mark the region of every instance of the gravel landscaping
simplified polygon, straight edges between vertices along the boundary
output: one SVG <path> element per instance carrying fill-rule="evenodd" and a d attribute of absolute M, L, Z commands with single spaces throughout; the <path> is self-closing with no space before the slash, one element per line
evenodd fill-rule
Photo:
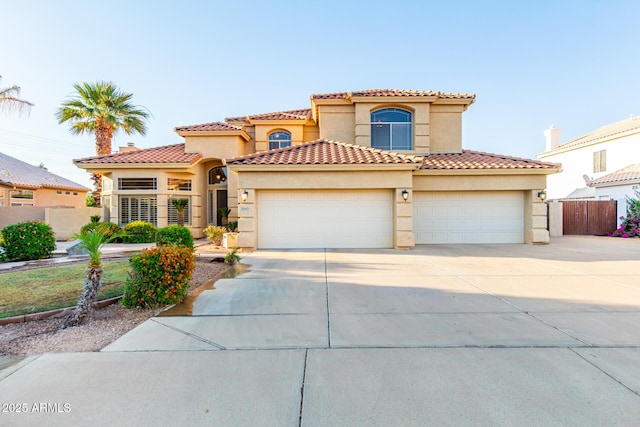
<path fill-rule="evenodd" d="M 119 302 L 101 309 L 94 310 L 81 326 L 61 330 L 60 327 L 66 315 L 32 322 L 16 323 L 0 326 L 0 358 L 16 358 L 50 352 L 87 352 L 98 351 L 141 323 L 162 311 L 164 307 L 152 309 L 126 309 Z M 198 257 L 190 291 L 228 269 L 229 265 L 219 262 L 211 262 L 211 259 Z M 207 253 L 207 248 L 202 248 L 196 252 Z"/>

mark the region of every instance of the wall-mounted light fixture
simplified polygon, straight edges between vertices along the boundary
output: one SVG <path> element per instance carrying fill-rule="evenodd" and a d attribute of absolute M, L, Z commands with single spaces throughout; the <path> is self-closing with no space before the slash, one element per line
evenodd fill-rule
<path fill-rule="evenodd" d="M 541 201 L 544 202 L 546 201 L 547 195 L 546 190 L 541 190 L 543 191 L 539 191 L 537 194 Z"/>
<path fill-rule="evenodd" d="M 402 197 L 405 202 L 408 201 L 409 196 L 409 192 L 405 189 L 401 192 Z"/>
<path fill-rule="evenodd" d="M 242 202 L 246 202 L 247 199 L 249 194 L 247 190 L 243 190 L 241 194 L 241 196 Z"/>

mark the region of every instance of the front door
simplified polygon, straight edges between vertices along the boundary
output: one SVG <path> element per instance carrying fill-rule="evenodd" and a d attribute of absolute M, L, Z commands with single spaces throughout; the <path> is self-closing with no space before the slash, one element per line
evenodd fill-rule
<path fill-rule="evenodd" d="M 227 189 L 210 189 L 208 192 L 208 214 L 207 216 L 209 225 L 222 225 L 222 218 L 220 214 L 219 209 L 223 207 L 227 207 Z"/>

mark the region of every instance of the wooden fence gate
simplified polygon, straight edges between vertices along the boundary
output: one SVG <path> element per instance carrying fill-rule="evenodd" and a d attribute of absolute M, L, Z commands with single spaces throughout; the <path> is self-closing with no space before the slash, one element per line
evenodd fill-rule
<path fill-rule="evenodd" d="M 605 235 L 616 230 L 617 226 L 617 209 L 615 200 L 608 200 L 604 201 L 563 201 L 563 235 Z"/>

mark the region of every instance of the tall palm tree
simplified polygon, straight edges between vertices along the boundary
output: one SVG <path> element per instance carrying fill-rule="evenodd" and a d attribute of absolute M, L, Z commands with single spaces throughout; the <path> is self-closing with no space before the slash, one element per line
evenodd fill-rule
<path fill-rule="evenodd" d="M 101 249 L 104 244 L 108 243 L 118 237 L 115 235 L 107 238 L 108 230 L 103 228 L 98 228 L 82 233 L 76 235 L 75 237 L 80 240 L 80 245 L 88 252 L 89 260 L 86 271 L 86 277 L 83 281 L 83 288 L 76 307 L 74 311 L 67 317 L 63 323 L 62 328 L 63 329 L 81 324 L 89 313 L 96 299 L 101 283 L 103 272 L 103 268 L 101 262 Z"/>
<path fill-rule="evenodd" d="M 4 111 L 9 112 L 16 111 L 20 113 L 24 111 L 29 112 L 33 104 L 30 102 L 19 98 L 20 94 L 20 87 L 16 85 L 4 88 L 0 87 L 0 111 Z M 0 75 L 0 83 L 2 79 Z"/>
<path fill-rule="evenodd" d="M 114 134 L 121 130 L 129 135 L 135 133 L 145 135 L 147 130 L 146 122 L 150 114 L 146 108 L 134 105 L 130 102 L 133 95 L 120 90 L 111 82 L 99 81 L 94 83 L 74 84 L 75 94 L 71 99 L 63 103 L 56 113 L 56 117 L 59 123 L 70 122 L 70 130 L 72 134 L 94 133 L 96 141 L 96 155 L 101 156 L 111 154 L 111 143 Z M 99 194 L 101 190 L 101 179 L 99 175 L 93 175 L 93 179 L 96 189 L 93 199 L 99 200 Z"/>

